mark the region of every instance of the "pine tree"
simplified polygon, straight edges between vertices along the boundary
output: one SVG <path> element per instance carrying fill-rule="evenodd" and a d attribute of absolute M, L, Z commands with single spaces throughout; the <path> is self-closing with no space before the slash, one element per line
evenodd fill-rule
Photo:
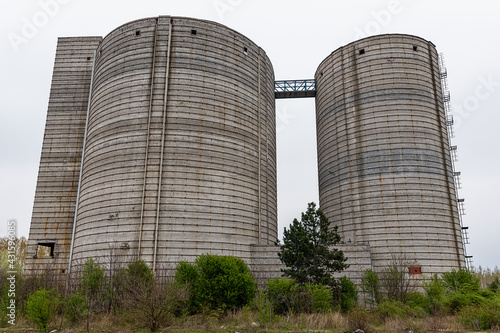
<path fill-rule="evenodd" d="M 343 270 L 350 266 L 344 263 L 348 260 L 344 256 L 343 252 L 333 247 L 340 242 L 341 238 L 337 231 L 338 226 L 330 227 L 330 223 L 326 217 L 320 209 L 316 209 L 316 204 L 313 202 L 308 204 L 308 208 L 306 212 L 301 214 L 301 221 L 294 219 L 288 230 L 285 227 L 283 238 L 283 245 L 278 241 L 280 248 L 279 258 L 285 264 L 287 268 L 282 270 L 284 275 L 294 279 L 300 283 L 310 283 L 328 285 L 334 285 L 335 281 L 332 274 Z"/>

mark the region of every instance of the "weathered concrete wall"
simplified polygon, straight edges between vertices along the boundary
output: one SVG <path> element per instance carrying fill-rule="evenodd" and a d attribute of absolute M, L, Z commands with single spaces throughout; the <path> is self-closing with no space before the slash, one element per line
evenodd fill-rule
<path fill-rule="evenodd" d="M 374 268 L 380 270 L 394 254 L 403 253 L 417 266 L 421 266 L 424 274 L 440 273 L 465 266 L 459 219 L 456 200 L 445 117 L 443 108 L 437 52 L 433 44 L 420 38 L 406 35 L 381 35 L 360 40 L 336 50 L 321 63 L 315 75 L 317 82 L 317 94 L 316 101 L 320 206 L 328 218 L 337 225 L 345 241 L 370 243 Z"/>
<path fill-rule="evenodd" d="M 193 19 L 162 16 L 130 22 L 118 28 L 105 37 L 61 38 L 58 44 L 29 241 L 27 271 L 44 266 L 64 271 L 68 264 L 79 176 L 82 180 L 75 228 L 74 265 L 78 266 L 90 257 L 107 264 L 110 260 L 125 262 L 140 258 L 152 266 L 171 269 L 180 260 L 192 260 L 204 253 L 237 256 L 249 263 L 259 281 L 280 275 L 281 267 L 274 242 L 277 237 L 276 195 L 276 146 L 273 68 L 264 51 L 244 36 L 218 23 Z M 437 52 L 432 44 L 418 37 L 402 35 L 384 35 L 364 39 L 338 49 L 325 59 L 316 72 L 318 151 L 321 208 L 332 222 L 339 225 L 346 244 L 340 245 L 352 264 L 345 274 L 357 283 L 366 268 L 383 269 L 394 254 L 405 253 L 424 274 L 438 273 L 465 266 L 441 92 Z M 37 244 L 55 244 L 55 258 L 34 259 Z M 92 94 L 87 136 L 83 134 L 90 90 Z M 90 83 L 94 50 L 97 54 L 92 89 Z M 85 163 L 80 171 L 83 150 Z"/>
<path fill-rule="evenodd" d="M 30 230 L 26 264 L 27 272 L 50 267 L 60 272 L 67 268 L 79 176 L 80 172 L 81 156 L 94 52 L 102 38 L 98 37 L 74 37 L 70 38 L 59 38 L 57 47 L 44 135 Z M 34 259 L 38 243 L 55 243 L 54 258 Z"/>
<path fill-rule="evenodd" d="M 270 279 L 282 276 L 281 270 L 286 266 L 282 264 L 278 256 L 279 246 L 271 245 L 259 246 L 255 244 L 252 248 L 252 259 L 250 265 L 251 270 L 256 280 L 259 285 L 265 285 L 268 279 Z M 359 286 L 363 272 L 368 269 L 372 269 L 370 247 L 365 244 L 339 244 L 334 247 L 341 250 L 348 259 L 347 263 L 351 266 L 340 273 L 336 273 L 335 277 L 345 276 Z"/>
<path fill-rule="evenodd" d="M 135 21 L 121 26 L 106 36 L 98 49 L 85 155 L 75 237 L 74 258 L 76 265 L 92 257 L 104 262 L 112 249 L 119 249 L 124 261 L 141 257 L 151 266 L 170 268 L 181 260 L 192 260 L 204 253 L 231 255 L 250 261 L 250 244 L 270 244 L 277 238 L 274 76 L 272 65 L 262 49 L 240 34 L 220 24 L 200 20 L 165 16 Z"/>

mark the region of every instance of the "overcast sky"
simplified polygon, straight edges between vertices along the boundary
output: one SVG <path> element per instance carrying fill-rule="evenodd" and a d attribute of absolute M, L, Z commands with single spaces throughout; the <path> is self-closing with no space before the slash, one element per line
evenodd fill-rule
<path fill-rule="evenodd" d="M 470 227 L 470 243 L 466 250 L 473 258 L 473 265 L 493 268 L 500 263 L 500 226 L 499 222 L 500 192 L 499 154 L 500 55 L 500 1 L 435 1 L 383 0 L 344 1 L 246 0 L 143 0 L 139 1 L 71 0 L 1 0 L 0 9 L 0 104 L 0 235 L 6 235 L 8 219 L 17 219 L 19 236 L 28 236 L 57 40 L 59 36 L 104 36 L 117 27 L 131 20 L 161 15 L 185 16 L 216 21 L 244 34 L 264 49 L 273 63 L 276 79 L 311 79 L 319 63 L 335 49 L 363 37 L 384 33 L 402 33 L 416 35 L 432 41 L 445 56 L 456 126 L 453 144 L 458 146 L 457 170 L 461 171 L 463 187 L 459 195 L 465 199 L 464 224 Z M 310 201 L 318 202 L 318 190 L 314 99 L 278 100 L 276 104 L 278 133 L 278 198 L 279 232 L 304 210 Z"/>

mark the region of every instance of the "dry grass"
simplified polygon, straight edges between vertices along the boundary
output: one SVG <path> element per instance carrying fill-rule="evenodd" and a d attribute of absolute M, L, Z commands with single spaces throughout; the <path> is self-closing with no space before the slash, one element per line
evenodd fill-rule
<path fill-rule="evenodd" d="M 460 323 L 458 316 L 431 316 L 433 317 L 417 318 L 403 318 L 397 317 L 385 319 L 384 323 L 375 330 L 377 332 L 400 332 L 405 333 L 409 332 L 418 333 L 432 333 L 430 332 L 455 333 L 470 332 L 470 330 L 466 330 Z"/>
<path fill-rule="evenodd" d="M 300 332 L 308 331 L 327 332 L 351 332 L 357 329 L 361 329 L 368 333 L 398 332 L 405 333 L 411 332 L 416 333 L 438 332 L 443 333 L 460 333 L 471 332 L 462 326 L 457 316 L 439 316 L 420 318 L 405 318 L 395 317 L 382 320 L 370 312 L 360 309 L 356 309 L 348 314 L 343 314 L 336 312 L 309 314 L 299 314 L 291 316 L 275 316 L 272 321 L 264 322 L 258 322 L 258 313 L 245 308 L 245 309 L 223 315 L 219 313 L 211 312 L 175 319 L 171 326 L 162 328 L 161 332 L 180 332 L 184 333 L 193 332 Z M 91 332 L 149 332 L 146 328 L 140 326 L 135 319 L 125 315 L 110 315 L 100 314 L 94 316 L 91 325 Z M 65 323 L 60 327 L 60 317 L 51 328 L 61 333 L 70 332 L 85 332 L 85 325 L 84 321 L 71 327 Z M 32 325 L 24 318 L 19 318 L 16 330 L 6 330 L 10 332 L 29 331 L 29 329 L 22 330 L 21 328 L 28 328 Z M 497 329 L 492 332 L 499 332 Z"/>
<path fill-rule="evenodd" d="M 289 318 L 285 317 L 281 317 L 279 321 L 277 321 L 278 329 L 284 326 L 303 330 L 306 329 L 313 330 L 340 331 L 344 331 L 347 327 L 347 320 L 344 316 L 337 312 L 332 312 L 328 313 L 324 313 L 304 314 L 293 316 Z M 282 322 L 286 319 L 286 323 Z"/>

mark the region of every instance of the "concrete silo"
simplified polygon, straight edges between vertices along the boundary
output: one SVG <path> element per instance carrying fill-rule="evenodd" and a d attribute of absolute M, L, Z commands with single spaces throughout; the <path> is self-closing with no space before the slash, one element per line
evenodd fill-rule
<path fill-rule="evenodd" d="M 220 24 L 191 18 L 162 16 L 134 21 L 117 28 L 105 37 L 72 37 L 59 39 L 57 49 L 28 245 L 27 271 L 50 268 L 63 273 L 93 257 L 102 263 L 124 263 L 143 258 L 153 269 L 171 268 L 181 260 L 191 261 L 203 253 L 237 256 L 247 261 L 259 282 L 280 275 L 281 263 L 277 256 L 276 148 L 275 98 L 316 97 L 320 206 L 330 220 L 337 225 L 345 243 L 340 246 L 350 260 L 347 275 L 357 280 L 366 268 L 381 270 L 394 255 L 405 255 L 417 271 L 428 275 L 466 266 L 442 92 L 438 55 L 433 44 L 421 38 L 407 35 L 384 35 L 366 38 L 337 49 L 320 64 L 313 80 L 274 81 L 273 67 L 264 51 L 246 37 Z M 42 259 L 40 248 L 50 251 Z"/>
<path fill-rule="evenodd" d="M 366 38 L 337 49 L 320 64 L 315 75 L 317 87 L 316 104 L 320 206 L 331 221 L 337 225 L 346 243 L 369 243 L 372 255 L 372 265 L 377 271 L 384 267 L 393 255 L 404 255 L 421 273 L 432 274 L 465 267 L 465 263 L 460 222 L 457 207 L 446 120 L 443 105 L 438 55 L 433 44 L 418 37 L 394 34 Z"/>
<path fill-rule="evenodd" d="M 82 140 L 83 162 L 73 194 L 77 195 L 74 222 L 67 251 L 58 253 L 76 267 L 90 257 L 105 263 L 111 251 L 117 253 L 123 261 L 143 259 L 152 267 L 171 267 L 181 260 L 191 260 L 204 253 L 230 255 L 251 260 L 251 245 L 273 244 L 277 237 L 274 73 L 271 63 L 263 50 L 246 37 L 222 25 L 212 22 L 188 18 L 162 16 L 130 22 L 116 29 L 104 38 L 96 49 L 85 134 L 78 138 Z M 41 226 L 33 219 L 32 230 Z M 32 242 L 44 243 L 42 236 Z"/>

